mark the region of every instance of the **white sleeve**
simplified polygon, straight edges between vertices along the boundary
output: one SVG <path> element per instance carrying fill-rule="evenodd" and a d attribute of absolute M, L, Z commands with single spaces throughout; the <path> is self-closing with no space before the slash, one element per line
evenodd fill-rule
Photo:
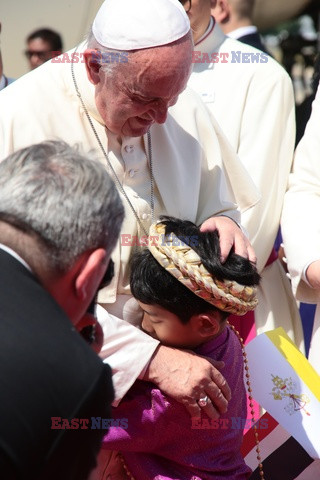
<path fill-rule="evenodd" d="M 113 405 L 116 406 L 120 401 L 141 373 L 147 366 L 154 352 L 158 346 L 159 342 L 127 322 L 112 315 L 99 305 L 97 305 L 97 318 L 103 329 L 104 337 L 104 344 L 100 353 L 100 356 L 104 362 L 108 363 L 112 369 L 113 378 L 113 382 L 115 390 L 115 399 Z"/>
<path fill-rule="evenodd" d="M 305 133 L 296 150 L 292 173 L 290 174 L 288 190 L 285 195 L 281 225 L 287 262 L 292 281 L 292 287 L 297 299 L 310 303 L 320 303 L 320 290 L 311 288 L 303 279 L 303 273 L 308 265 L 320 257 L 320 224 L 319 220 L 320 202 L 320 137 L 319 133 L 320 115 L 320 88 L 318 88 L 317 96 L 313 103 L 311 116 L 306 127 Z"/>

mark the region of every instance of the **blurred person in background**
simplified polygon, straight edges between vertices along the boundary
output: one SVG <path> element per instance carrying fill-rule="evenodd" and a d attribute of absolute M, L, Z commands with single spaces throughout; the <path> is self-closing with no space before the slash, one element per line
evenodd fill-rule
<path fill-rule="evenodd" d="M 15 80 L 13 78 L 9 78 L 4 74 L 3 67 L 1 51 L 1 48 L 0 51 L 0 90 L 4 89 L 7 86 Z M 1 22 L 0 24 L 0 34 L 1 32 Z"/>
<path fill-rule="evenodd" d="M 212 10 L 212 15 L 213 15 L 225 34 L 231 37 L 256 48 L 264 52 L 269 54 L 262 40 L 257 28 L 253 23 L 253 13 L 255 0 L 218 0 Z"/>
<path fill-rule="evenodd" d="M 296 144 L 297 146 L 304 134 L 305 129 L 308 121 L 310 117 L 312 109 L 312 104 L 315 98 L 320 79 L 320 51 L 316 58 L 314 66 L 314 71 L 312 80 L 311 84 L 312 92 L 311 94 L 307 96 L 301 104 L 296 106 L 296 119 L 297 125 Z"/>
<path fill-rule="evenodd" d="M 44 28 L 43 29 L 39 29 L 31 33 L 26 39 L 27 47 L 25 54 L 29 62 L 30 68 L 32 70 L 36 68 L 52 58 L 57 56 L 62 53 L 63 45 L 62 40 L 60 34 L 50 29 Z"/>

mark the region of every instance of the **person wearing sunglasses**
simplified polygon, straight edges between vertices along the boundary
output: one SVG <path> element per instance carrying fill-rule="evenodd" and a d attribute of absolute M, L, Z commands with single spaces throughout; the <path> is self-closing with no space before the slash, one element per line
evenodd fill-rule
<path fill-rule="evenodd" d="M 29 62 L 30 69 L 33 70 L 47 61 L 61 54 L 63 49 L 63 45 L 62 40 L 60 34 L 50 29 L 46 28 L 41 28 L 43 29 L 38 29 L 30 34 L 26 39 L 27 47 L 25 51 L 25 55 Z"/>

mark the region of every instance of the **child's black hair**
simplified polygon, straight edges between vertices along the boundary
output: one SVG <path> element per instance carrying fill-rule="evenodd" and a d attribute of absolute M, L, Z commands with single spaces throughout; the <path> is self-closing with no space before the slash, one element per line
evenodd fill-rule
<path fill-rule="evenodd" d="M 131 262 L 131 273 L 130 280 L 131 292 L 135 298 L 145 304 L 158 305 L 178 316 L 183 323 L 187 323 L 193 315 L 207 312 L 218 309 L 195 294 L 181 283 L 161 266 L 148 249 L 134 252 Z M 200 228 L 191 222 L 169 217 L 162 217 L 161 222 L 166 225 L 166 235 L 173 233 L 182 241 L 190 246 L 200 257 L 205 268 L 215 277 L 219 280 L 233 280 L 243 285 L 252 286 L 259 284 L 260 277 L 253 263 L 247 259 L 231 252 L 223 265 L 220 260 L 220 248 L 218 231 L 210 232 L 200 232 Z M 224 320 L 230 313 L 220 311 Z"/>

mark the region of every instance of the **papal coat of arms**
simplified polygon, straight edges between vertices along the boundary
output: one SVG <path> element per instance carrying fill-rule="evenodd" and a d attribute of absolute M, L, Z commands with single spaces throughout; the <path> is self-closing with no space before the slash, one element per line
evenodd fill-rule
<path fill-rule="evenodd" d="M 283 379 L 278 376 L 272 375 L 272 383 L 275 384 L 271 394 L 275 400 L 284 400 L 287 402 L 283 409 L 290 415 L 292 415 L 298 411 L 304 411 L 306 415 L 311 416 L 310 412 L 307 411 L 305 407 L 310 401 L 309 397 L 307 395 L 303 394 L 298 395 L 296 392 L 298 391 L 297 384 L 293 381 L 291 377 Z"/>

